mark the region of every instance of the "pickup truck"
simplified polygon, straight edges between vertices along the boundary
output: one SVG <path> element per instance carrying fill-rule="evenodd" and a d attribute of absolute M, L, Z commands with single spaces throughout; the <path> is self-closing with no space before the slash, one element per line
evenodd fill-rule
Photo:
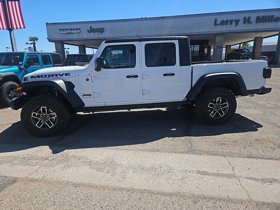
<path fill-rule="evenodd" d="M 271 77 L 271 69 L 267 67 L 267 61 L 254 61 L 240 62 L 191 64 L 189 37 L 160 37 L 158 38 L 148 38 L 113 40 L 107 40 L 102 43 L 88 66 L 82 67 L 63 67 L 43 69 L 26 75 L 23 82 L 17 89 L 17 97 L 11 103 L 11 107 L 16 110 L 21 108 L 21 120 L 25 128 L 33 134 L 44 137 L 57 135 L 66 128 L 71 118 L 71 114 L 78 112 L 91 112 L 111 110 L 128 110 L 136 108 L 175 107 L 173 106 L 191 105 L 195 107 L 197 116 L 201 121 L 211 124 L 221 124 L 226 122 L 235 114 L 237 105 L 236 97 L 257 94 L 265 94 L 271 92 L 271 88 L 265 88 L 266 80 Z"/>
<path fill-rule="evenodd" d="M 61 58 L 59 54 L 53 53 L 28 52 L 27 52 L 4 52 L 0 54 L 0 106 L 9 106 L 10 102 L 14 96 L 14 91 L 21 82 L 24 76 L 25 75 L 32 72 L 42 68 L 56 66 L 62 64 Z"/>

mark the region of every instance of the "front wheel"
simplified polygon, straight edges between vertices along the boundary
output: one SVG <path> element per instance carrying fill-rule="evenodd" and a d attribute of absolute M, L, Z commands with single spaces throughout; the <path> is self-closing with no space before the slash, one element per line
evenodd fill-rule
<path fill-rule="evenodd" d="M 18 85 L 17 83 L 13 82 L 9 81 L 11 82 L 7 82 L 3 84 L 0 88 L 0 102 L 1 106 L 9 106 L 11 101 L 15 96 L 15 91 Z"/>
<path fill-rule="evenodd" d="M 237 102 L 235 97 L 231 91 L 227 89 L 223 88 L 217 88 L 219 87 L 215 88 L 212 88 L 202 93 L 199 97 L 196 104 L 196 113 L 198 117 L 200 120 L 209 124 L 222 124 L 226 122 L 232 118 L 236 111 Z"/>
<path fill-rule="evenodd" d="M 53 97 L 47 96 L 37 96 L 26 103 L 23 107 L 21 113 L 21 120 L 25 128 L 31 133 L 37 136 L 44 137 L 48 137 L 58 135 L 62 130 L 66 128 L 69 122 L 70 116 L 68 109 L 62 102 L 57 99 Z"/>

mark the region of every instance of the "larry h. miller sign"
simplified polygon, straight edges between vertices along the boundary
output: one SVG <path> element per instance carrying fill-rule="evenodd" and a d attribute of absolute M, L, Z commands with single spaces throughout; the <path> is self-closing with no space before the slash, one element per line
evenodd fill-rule
<path fill-rule="evenodd" d="M 271 15 L 267 15 L 265 16 L 258 16 L 255 18 L 250 17 L 252 16 L 247 16 L 242 18 L 238 18 L 234 19 L 235 18 L 229 19 L 220 19 L 216 18 L 214 21 L 214 26 L 236 26 L 236 27 L 242 24 L 244 25 L 247 24 L 265 24 L 278 23 L 280 26 L 280 16 Z"/>

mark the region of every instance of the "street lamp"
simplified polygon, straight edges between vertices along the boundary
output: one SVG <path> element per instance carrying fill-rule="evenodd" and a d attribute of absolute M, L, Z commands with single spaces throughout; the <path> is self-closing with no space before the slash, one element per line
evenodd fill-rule
<path fill-rule="evenodd" d="M 10 51 L 8 50 L 11 49 L 10 47 L 6 47 L 6 52 Z"/>

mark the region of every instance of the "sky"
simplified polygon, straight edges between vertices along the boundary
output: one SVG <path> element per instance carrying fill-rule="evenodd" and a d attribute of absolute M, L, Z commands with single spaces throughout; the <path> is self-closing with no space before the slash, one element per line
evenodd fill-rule
<path fill-rule="evenodd" d="M 181 0 L 141 0 L 137 1 L 133 0 L 78 0 L 21 0 L 21 4 L 26 27 L 26 29 L 20 30 L 15 30 L 16 39 L 18 51 L 22 51 L 29 46 L 25 44 L 30 36 L 37 36 L 39 39 L 37 46 L 38 50 L 49 51 L 51 52 L 55 50 L 54 44 L 47 41 L 46 23 L 57 22 L 102 20 L 121 19 L 132 18 L 151 17 L 194 14 L 217 12 L 234 11 L 260 9 L 280 8 L 280 0 L 233 0 L 229 1 L 225 0 L 203 0 L 199 1 Z M 10 47 L 10 43 L 8 31 L 4 30 L 0 30 L 0 51 L 7 51 L 6 47 Z M 78 47 L 70 47 L 70 53 L 78 53 Z"/>

